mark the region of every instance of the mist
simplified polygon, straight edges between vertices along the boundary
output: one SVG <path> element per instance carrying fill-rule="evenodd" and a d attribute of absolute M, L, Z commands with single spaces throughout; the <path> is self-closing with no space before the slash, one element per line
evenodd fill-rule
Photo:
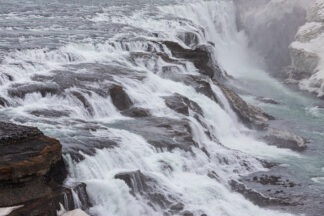
<path fill-rule="evenodd" d="M 249 46 L 256 51 L 258 55 L 262 58 L 267 68 L 266 69 L 271 72 L 271 74 L 277 77 L 283 77 L 284 75 L 283 71 L 285 67 L 290 65 L 291 61 L 289 53 L 289 45 L 294 41 L 297 30 L 301 26 L 306 22 L 307 9 L 313 1 L 305 0 L 235 0 L 237 7 L 237 22 L 239 30 L 244 30 L 249 38 Z"/>

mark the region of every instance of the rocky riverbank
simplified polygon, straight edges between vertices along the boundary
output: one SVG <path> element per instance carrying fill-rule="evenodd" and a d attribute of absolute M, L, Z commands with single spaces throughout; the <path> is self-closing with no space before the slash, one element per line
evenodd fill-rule
<path fill-rule="evenodd" d="M 79 194 L 83 194 L 83 198 L 82 203 L 84 207 L 90 205 L 86 195 L 86 186 L 83 184 L 77 185 L 73 188 L 64 188 L 63 183 L 67 174 L 62 156 L 61 144 L 55 139 L 45 136 L 41 131 L 36 128 L 17 125 L 9 123 L 0 122 L 0 208 L 2 209 L 14 206 L 13 210 L 6 213 L 11 216 L 25 215 L 32 216 L 56 216 L 56 212 L 60 207 L 60 203 L 64 204 L 66 209 L 72 209 L 76 208 L 76 204 L 72 194 L 72 190 Z"/>
<path fill-rule="evenodd" d="M 306 24 L 300 27 L 296 35 L 296 40 L 291 44 L 290 49 L 290 53 L 292 61 L 292 65 L 288 70 L 289 80 L 290 82 L 297 83 L 300 89 L 305 90 L 311 92 L 315 94 L 319 97 L 324 99 L 324 52 L 323 48 L 324 40 L 324 0 L 316 0 L 308 11 L 307 20 Z"/>

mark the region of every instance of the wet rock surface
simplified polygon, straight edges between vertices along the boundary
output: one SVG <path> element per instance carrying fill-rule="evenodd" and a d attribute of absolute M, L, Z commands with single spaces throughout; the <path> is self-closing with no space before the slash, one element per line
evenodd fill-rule
<path fill-rule="evenodd" d="M 133 103 L 127 94 L 124 90 L 123 87 L 115 85 L 110 90 L 110 94 L 113 104 L 120 110 L 125 110 L 130 108 L 133 104 Z"/>
<path fill-rule="evenodd" d="M 202 94 L 206 96 L 212 100 L 216 102 L 218 102 L 217 94 L 216 96 L 214 92 L 213 93 L 212 87 L 208 79 L 200 76 L 191 75 L 187 75 L 170 73 L 166 73 L 164 74 L 165 78 L 167 78 L 177 82 L 181 82 L 185 84 L 185 85 L 192 86 L 197 92 Z"/>
<path fill-rule="evenodd" d="M 268 197 L 257 191 L 251 188 L 249 188 L 245 185 L 242 183 L 232 180 L 230 183 L 232 190 L 236 191 L 236 192 L 240 193 L 255 204 L 261 206 L 278 205 L 285 204 L 287 204 L 278 199 L 270 197 Z"/>
<path fill-rule="evenodd" d="M 57 188 L 51 193 L 46 196 L 41 197 L 40 199 L 36 199 L 25 203 L 23 207 L 16 209 L 7 216 L 20 216 L 24 215 L 33 216 L 57 216 L 57 211 L 61 208 L 60 204 L 64 206 L 65 210 L 69 211 L 78 208 L 82 207 L 83 210 L 87 209 L 91 206 L 86 190 L 86 185 L 82 183 L 72 188 L 65 188 L 63 187 Z M 73 191 L 81 198 L 77 203 L 73 196 Z"/>
<path fill-rule="evenodd" d="M 224 85 L 214 80 L 214 84 L 218 86 L 223 92 L 225 96 L 230 104 L 232 108 L 236 113 L 241 121 L 247 126 L 250 128 L 259 129 L 263 129 L 267 126 L 267 122 L 270 120 L 274 120 L 274 117 L 266 113 L 261 109 L 247 103 L 239 96 L 232 90 L 228 88 Z"/>
<path fill-rule="evenodd" d="M 237 115 L 240 120 L 248 127 L 252 129 L 257 129 L 258 131 L 257 137 L 261 140 L 266 142 L 267 144 L 276 146 L 280 148 L 287 148 L 296 151 L 304 151 L 307 147 L 307 140 L 304 138 L 292 132 L 282 129 L 274 128 L 269 126 L 269 122 L 276 119 L 274 117 L 268 114 L 261 109 L 245 102 L 240 96 L 235 93 L 235 91 L 218 82 L 214 80 L 214 84 L 218 86 L 223 92 L 225 96 L 233 110 Z M 275 101 L 271 99 L 266 99 L 267 102 L 274 104 L 280 104 Z"/>
<path fill-rule="evenodd" d="M 110 125 L 114 127 L 126 129 L 133 132 L 137 133 L 141 135 L 152 145 L 158 149 L 163 150 L 168 150 L 170 151 L 176 148 L 178 148 L 186 151 L 190 151 L 192 146 L 197 146 L 197 143 L 193 139 L 191 132 L 191 128 L 188 120 L 184 119 L 179 120 L 167 118 L 155 117 L 154 116 L 137 119 L 134 121 L 123 121 L 116 124 Z"/>
<path fill-rule="evenodd" d="M 179 94 L 174 94 L 171 96 L 164 97 L 166 105 L 171 109 L 172 109 L 177 112 L 183 114 L 187 116 L 189 116 L 189 111 L 191 110 L 198 114 L 203 115 L 202 109 L 200 107 L 197 103 Z"/>
<path fill-rule="evenodd" d="M 53 118 L 66 117 L 70 115 L 69 111 L 61 111 L 46 109 L 42 109 L 40 110 L 35 110 L 30 112 L 30 114 L 31 114 L 38 117 L 46 117 Z"/>
<path fill-rule="evenodd" d="M 211 78 L 216 77 L 219 79 L 224 78 L 221 70 L 218 65 L 215 61 L 213 56 L 212 55 L 212 46 L 204 45 L 199 46 L 194 48 L 195 49 L 188 49 L 183 47 L 177 43 L 176 42 L 168 41 L 164 41 L 163 44 L 165 44 L 171 51 L 173 56 L 191 61 L 199 71 L 202 74 L 207 76 Z"/>
<path fill-rule="evenodd" d="M 0 106 L 4 107 L 9 105 L 8 101 L 4 98 L 2 97 L 0 97 Z"/>
<path fill-rule="evenodd" d="M 281 104 L 277 101 L 271 98 L 263 97 L 257 97 L 256 99 L 264 103 L 276 105 L 277 105 Z"/>
<path fill-rule="evenodd" d="M 146 191 L 147 191 L 148 187 L 146 182 L 149 180 L 149 179 L 138 170 L 137 171 L 131 172 L 127 172 L 116 174 L 115 177 L 117 179 L 123 180 L 128 186 L 132 191 L 132 193 L 142 193 Z"/>
<path fill-rule="evenodd" d="M 147 110 L 142 108 L 136 107 L 132 107 L 128 109 L 121 112 L 122 114 L 126 116 L 131 117 L 137 118 L 146 117 L 150 116 L 150 112 Z"/>
<path fill-rule="evenodd" d="M 82 161 L 84 158 L 84 154 L 89 155 L 95 155 L 97 149 L 112 148 L 116 147 L 117 143 L 109 138 L 107 137 L 97 137 L 91 132 L 95 132 L 98 130 L 103 129 L 99 127 L 95 127 L 98 125 L 92 125 L 90 124 L 80 128 L 78 133 L 71 133 L 67 136 L 61 138 L 60 141 L 64 143 L 69 143 L 69 145 L 67 145 L 63 146 L 63 148 L 64 152 L 69 153 L 74 161 Z"/>
<path fill-rule="evenodd" d="M 274 166 L 267 172 L 258 172 L 242 178 L 238 181 L 232 181 L 230 184 L 233 190 L 238 192 L 254 203 L 258 205 L 274 209 L 290 212 L 297 214 L 301 214 L 306 212 L 306 215 L 321 216 L 324 209 L 323 205 L 324 201 L 324 195 L 318 193 L 318 188 L 308 179 L 297 176 L 292 170 L 282 166 Z"/>
<path fill-rule="evenodd" d="M 37 215 L 56 216 L 56 207 L 68 197 L 71 203 L 73 201 L 71 189 L 64 188 L 61 186 L 67 175 L 67 172 L 61 154 L 62 148 L 60 142 L 44 135 L 37 128 L 18 125 L 10 123 L 0 122 L 0 207 L 5 207 L 23 205 L 23 207 L 13 211 L 9 216 L 24 215 L 36 216 Z M 84 185 L 77 189 L 85 192 Z"/>
<path fill-rule="evenodd" d="M 131 193 L 135 196 L 141 195 L 143 197 L 149 202 L 151 206 L 160 208 L 164 209 L 164 215 L 188 215 L 189 211 L 184 210 L 185 208 L 184 204 L 179 201 L 179 196 L 176 194 L 167 193 L 162 190 L 163 186 L 159 184 L 156 180 L 144 174 L 139 170 L 135 171 L 127 172 L 116 174 L 114 178 L 119 179 L 125 182 L 131 190 Z"/>
<path fill-rule="evenodd" d="M 53 95 L 61 93 L 61 91 L 58 85 L 51 83 L 33 83 L 31 84 L 15 84 L 12 88 L 8 90 L 8 95 L 12 97 L 16 97 L 23 98 L 28 94 L 35 93 L 40 93 L 44 98 L 47 94 L 52 95 Z"/>
<path fill-rule="evenodd" d="M 273 128 L 268 127 L 266 131 L 266 135 L 263 136 L 263 140 L 265 140 L 268 144 L 278 146 L 276 147 L 283 148 L 288 148 L 297 151 L 302 151 L 306 149 L 307 145 L 306 146 L 307 141 L 302 137 L 289 131 Z"/>
<path fill-rule="evenodd" d="M 73 91 L 71 92 L 74 97 L 80 102 L 91 116 L 95 115 L 94 114 L 94 110 L 90 103 L 89 102 L 86 98 L 82 93 L 75 91 Z"/>

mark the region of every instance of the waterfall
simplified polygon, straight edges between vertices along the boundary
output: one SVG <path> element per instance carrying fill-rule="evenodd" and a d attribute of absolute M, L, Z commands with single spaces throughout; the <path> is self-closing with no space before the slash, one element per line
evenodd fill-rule
<path fill-rule="evenodd" d="M 119 7 L 103 7 L 101 11 L 85 18 L 93 25 L 104 26 L 112 23 L 123 30 L 104 40 L 86 39 L 67 43 L 56 49 L 43 48 L 12 51 L 2 59 L 0 70 L 8 72 L 9 76 L 1 76 L 0 96 L 8 103 L 6 113 L 11 120 L 39 126 L 46 133 L 57 138 L 62 142 L 69 171 L 68 183 L 83 182 L 87 184 L 87 191 L 93 205 L 89 210 L 89 214 L 101 216 L 181 215 L 240 216 L 262 215 L 267 216 L 288 214 L 259 207 L 231 190 L 230 181 L 257 171 L 266 170 L 262 164 L 262 159 L 281 157 L 292 157 L 298 155 L 291 151 L 269 146 L 253 137 L 250 130 L 241 123 L 220 88 L 213 84 L 210 78 L 200 74 L 197 67 L 191 61 L 175 56 L 165 42 L 171 41 L 188 50 L 194 49 L 200 45 L 208 45 L 215 64 L 219 64 L 222 69 L 233 75 L 239 74 L 241 67 L 248 67 L 247 41 L 245 35 L 236 28 L 235 6 L 232 1 L 216 0 L 212 1 L 185 1 L 180 4 L 161 5 L 133 11 L 127 14 L 114 12 Z M 113 98 L 107 92 L 112 85 L 121 85 L 135 106 L 148 111 L 150 115 L 144 119 L 127 117 L 113 105 Z M 201 110 L 190 108 L 187 115 L 177 112 L 168 106 L 165 99 L 176 94 L 190 100 L 190 104 L 198 104 Z M 210 87 L 210 92 L 217 100 L 196 90 L 194 78 Z M 78 200 L 77 194 L 73 193 L 74 200 Z"/>

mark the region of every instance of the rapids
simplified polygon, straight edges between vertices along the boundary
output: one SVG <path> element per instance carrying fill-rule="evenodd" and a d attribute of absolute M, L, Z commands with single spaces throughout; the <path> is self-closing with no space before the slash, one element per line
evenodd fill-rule
<path fill-rule="evenodd" d="M 202 1 L 136 1 L 132 2 L 118 1 L 40 1 L 34 0 L 13 2 L 5 0 L 0 0 L 0 99 L 3 104 L 0 114 L 2 120 L 39 127 L 47 135 L 57 138 L 63 145 L 64 157 L 70 173 L 65 185 L 72 185 L 76 182 L 87 183 L 87 189 L 92 205 L 88 211 L 90 215 L 105 216 L 181 215 L 236 216 L 255 216 L 294 215 L 283 211 L 265 208 L 256 205 L 231 189 L 230 181 L 256 172 L 269 170 L 263 164 L 264 160 L 289 164 L 305 164 L 312 160 L 316 168 L 306 175 L 318 182 L 322 182 L 324 162 L 317 153 L 315 162 L 310 156 L 271 146 L 255 138 L 253 131 L 242 124 L 221 90 L 208 77 L 202 76 L 192 62 L 173 56 L 172 51 L 164 42 L 171 41 L 191 50 L 198 45 L 208 45 L 215 64 L 220 64 L 221 76 L 230 75 L 237 79 L 231 83 L 244 93 L 244 99 L 260 106 L 273 115 L 283 119 L 290 114 L 289 119 L 297 119 L 298 124 L 305 121 L 308 127 L 318 128 L 315 143 L 320 143 L 324 135 L 322 127 L 324 116 L 323 109 L 308 106 L 319 102 L 289 90 L 280 83 L 266 75 L 258 58 L 248 47 L 248 37 L 236 28 L 236 5 L 231 1 L 222 0 Z M 114 85 L 122 86 L 134 105 L 147 111 L 150 115 L 141 119 L 126 116 L 114 106 L 109 90 Z M 165 104 L 165 98 L 178 94 L 199 105 L 201 111 L 190 108 L 187 116 L 175 111 Z M 184 82 L 184 77 L 199 77 L 209 84 L 217 101 L 197 91 L 193 82 Z M 268 96 L 285 104 L 277 107 L 263 104 L 255 100 L 255 96 Z M 288 111 L 296 105 L 296 112 L 294 116 Z M 301 172 L 308 167 L 297 166 L 296 171 Z M 316 116 L 318 121 L 313 123 L 309 116 Z M 73 194 L 76 203 L 80 203 L 78 196 Z M 314 176 L 321 169 L 322 174 Z M 298 132 L 309 129 L 299 128 Z M 313 134 L 302 133 L 307 137 Z M 302 102 L 295 103 L 295 98 Z"/>

